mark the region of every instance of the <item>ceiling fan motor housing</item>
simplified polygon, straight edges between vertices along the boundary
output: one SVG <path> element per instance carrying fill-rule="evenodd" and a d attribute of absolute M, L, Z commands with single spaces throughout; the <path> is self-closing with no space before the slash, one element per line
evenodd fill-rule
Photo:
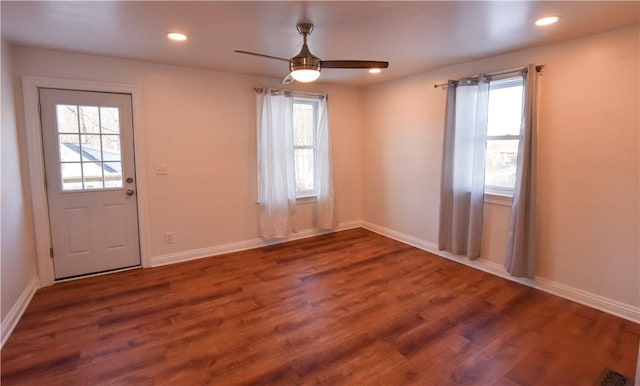
<path fill-rule="evenodd" d="M 289 63 L 290 71 L 292 72 L 298 70 L 314 70 L 319 72 L 321 63 L 320 59 L 310 54 L 310 55 L 306 56 L 302 55 L 298 55 L 292 58 Z"/>
<path fill-rule="evenodd" d="M 303 45 L 300 52 L 294 57 L 290 59 L 289 63 L 290 71 L 292 72 L 298 70 L 309 70 L 320 71 L 321 63 L 320 59 L 311 53 L 307 45 L 307 37 L 313 30 L 313 24 L 309 23 L 299 23 L 297 26 L 298 31 L 303 37 Z"/>

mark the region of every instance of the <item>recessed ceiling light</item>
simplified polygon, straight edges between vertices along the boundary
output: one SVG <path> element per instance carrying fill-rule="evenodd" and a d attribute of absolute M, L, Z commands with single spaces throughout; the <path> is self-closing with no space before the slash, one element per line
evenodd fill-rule
<path fill-rule="evenodd" d="M 177 41 L 184 41 L 188 39 L 188 36 L 182 33 L 176 32 L 169 32 L 168 34 L 167 32 L 167 37 L 172 40 Z"/>
<path fill-rule="evenodd" d="M 380 73 L 381 71 L 381 69 L 379 68 L 370 68 L 369 71 L 369 73 L 374 74 Z"/>
<path fill-rule="evenodd" d="M 556 23 L 560 18 L 559 16 L 554 16 L 556 15 L 552 16 L 545 17 L 538 19 L 535 21 L 535 25 L 540 26 L 544 26 Z"/>

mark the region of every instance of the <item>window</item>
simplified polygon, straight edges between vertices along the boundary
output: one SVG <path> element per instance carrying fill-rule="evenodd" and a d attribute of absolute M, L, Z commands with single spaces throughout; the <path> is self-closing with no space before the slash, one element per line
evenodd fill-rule
<path fill-rule="evenodd" d="M 273 193 L 285 192 L 289 201 L 296 201 L 300 203 L 326 201 L 324 197 L 332 196 L 333 177 L 331 161 L 331 145 L 328 119 L 327 96 L 322 94 L 306 94 L 270 89 L 257 89 L 258 177 L 258 202 L 268 201 Z"/>
<path fill-rule="evenodd" d="M 119 117 L 119 108 L 113 107 L 66 105 L 56 105 L 59 152 L 59 158 L 63 191 L 74 191 L 123 188 Z"/>
<path fill-rule="evenodd" d="M 293 131 L 294 153 L 294 162 L 296 197 L 299 198 L 316 196 L 317 191 L 316 154 L 317 150 L 316 145 L 316 129 L 318 125 L 318 119 L 319 101 L 316 99 L 296 97 L 293 102 Z"/>
<path fill-rule="evenodd" d="M 327 96 L 318 94 L 297 94 L 293 92 L 269 89 L 256 89 L 257 143 L 257 195 L 259 206 L 260 236 L 269 239 L 287 237 L 297 229 L 295 217 L 297 203 L 314 202 L 313 209 L 315 226 L 321 229 L 335 229 L 337 225 L 334 196 L 332 159 Z"/>
<path fill-rule="evenodd" d="M 523 78 L 520 76 L 491 81 L 489 85 L 488 115 L 485 172 L 485 193 L 512 196 L 515 185 L 520 130 L 522 121 L 523 97 Z"/>

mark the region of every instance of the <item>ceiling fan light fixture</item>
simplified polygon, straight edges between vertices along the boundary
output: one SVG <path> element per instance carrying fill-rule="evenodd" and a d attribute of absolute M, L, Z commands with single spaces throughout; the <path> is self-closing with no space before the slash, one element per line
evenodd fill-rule
<path fill-rule="evenodd" d="M 377 73 L 384 68 L 388 68 L 389 63 L 385 61 L 357 60 L 321 60 L 310 52 L 307 43 L 307 39 L 309 35 L 313 30 L 313 24 L 309 23 L 299 23 L 296 28 L 303 38 L 303 44 L 300 51 L 297 55 L 290 59 L 248 51 L 234 50 L 234 52 L 289 62 L 289 72 L 287 76 L 281 80 L 281 84 L 289 84 L 294 80 L 305 83 L 312 82 L 319 78 L 321 69 L 325 68 L 334 69 L 370 69 L 370 73 Z"/>
<path fill-rule="evenodd" d="M 372 74 L 376 74 L 381 73 L 381 69 L 379 68 L 371 68 L 367 71 Z"/>
<path fill-rule="evenodd" d="M 312 82 L 318 79 L 320 75 L 320 71 L 312 69 L 301 69 L 299 70 L 295 70 L 291 72 L 291 76 L 298 82 L 307 83 Z"/>
<path fill-rule="evenodd" d="M 296 81 L 305 83 L 312 82 L 319 78 L 321 65 L 320 59 L 311 54 L 308 49 L 305 43 L 302 50 L 302 51 L 295 57 L 290 60 L 289 66 L 291 75 Z"/>

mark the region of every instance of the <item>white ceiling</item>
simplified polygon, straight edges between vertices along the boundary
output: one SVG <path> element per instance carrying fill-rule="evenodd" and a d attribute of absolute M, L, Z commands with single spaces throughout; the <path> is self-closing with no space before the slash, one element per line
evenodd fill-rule
<path fill-rule="evenodd" d="M 301 46 L 301 37 L 294 28 L 299 21 L 311 21 L 316 27 L 309 39 L 309 47 L 314 54 L 324 60 L 348 59 L 385 60 L 390 61 L 390 67 L 377 75 L 368 74 L 366 70 L 323 69 L 320 81 L 356 85 L 364 85 L 406 76 L 447 65 L 605 31 L 640 22 L 640 1 L 601 1 L 579 2 L 572 1 L 456 2 L 425 1 L 399 2 L 362 1 L 350 2 L 329 1 L 311 2 L 289 1 L 228 2 L 206 1 L 72 1 L 39 1 L 19 2 L 1 0 L 2 37 L 15 44 L 40 47 L 248 74 L 282 78 L 288 71 L 286 62 L 233 53 L 234 48 L 288 58 L 297 54 Z M 563 18 L 555 25 L 544 28 L 533 26 L 534 19 L 549 14 L 558 14 Z M 170 42 L 164 37 L 167 31 L 182 31 L 191 37 L 186 43 Z"/>

